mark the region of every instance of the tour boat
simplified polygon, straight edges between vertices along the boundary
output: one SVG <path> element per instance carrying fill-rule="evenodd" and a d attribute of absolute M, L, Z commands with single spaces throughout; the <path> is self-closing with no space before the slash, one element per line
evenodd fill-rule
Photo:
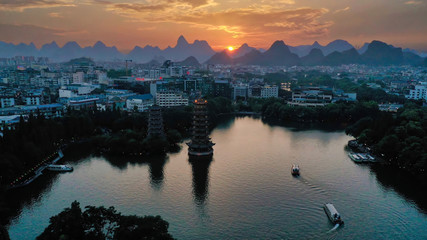
<path fill-rule="evenodd" d="M 47 169 L 51 171 L 68 172 L 73 171 L 73 167 L 65 165 L 49 165 L 48 164 Z"/>
<path fill-rule="evenodd" d="M 367 162 L 368 160 L 368 159 L 365 154 L 357 154 L 362 160 L 363 162 Z"/>
<path fill-rule="evenodd" d="M 292 175 L 296 176 L 300 175 L 300 169 L 298 165 L 293 164 L 291 170 Z"/>
<path fill-rule="evenodd" d="M 324 206 L 324 209 L 328 217 L 333 224 L 338 224 L 340 225 L 344 223 L 341 218 L 340 215 L 333 205 L 334 204 L 328 203 L 327 202 Z"/>
<path fill-rule="evenodd" d="M 371 162 L 376 162 L 376 159 L 372 156 L 369 154 L 367 154 L 368 160 Z"/>
<path fill-rule="evenodd" d="M 349 153 L 348 155 L 353 161 L 359 163 L 364 161 L 357 155 L 357 154 Z"/>

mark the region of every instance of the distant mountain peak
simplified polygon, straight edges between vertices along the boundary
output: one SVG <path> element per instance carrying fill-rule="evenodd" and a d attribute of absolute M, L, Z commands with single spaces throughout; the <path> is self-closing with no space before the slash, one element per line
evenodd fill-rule
<path fill-rule="evenodd" d="M 232 64 L 233 60 L 232 59 L 228 54 L 226 50 L 224 50 L 215 54 L 205 62 L 208 64 Z"/>
<path fill-rule="evenodd" d="M 53 41 L 49 44 L 46 44 L 52 46 L 59 47 L 57 43 L 55 42 L 57 41 Z"/>
<path fill-rule="evenodd" d="M 273 54 L 277 54 L 286 53 L 286 54 L 290 53 L 290 51 L 288 47 L 284 42 L 283 40 L 276 40 L 271 46 L 266 52 L 266 53 Z"/>
<path fill-rule="evenodd" d="M 185 46 L 190 44 L 188 42 L 183 35 L 179 35 L 181 36 L 178 38 L 176 47 L 181 46 Z"/>
<path fill-rule="evenodd" d="M 312 45 L 314 48 L 318 48 L 323 47 L 317 42 L 319 41 L 315 41 Z"/>
<path fill-rule="evenodd" d="M 77 42 L 73 41 L 70 41 L 66 43 L 63 47 L 63 48 L 68 47 L 76 47 L 80 48 L 80 46 Z"/>
<path fill-rule="evenodd" d="M 193 56 L 190 56 L 188 57 L 184 60 L 180 62 L 176 62 L 179 64 L 185 66 L 200 66 L 200 64 L 197 59 Z"/>
<path fill-rule="evenodd" d="M 368 46 L 367 50 L 364 52 L 362 56 L 367 64 L 380 65 L 386 65 L 401 64 L 403 61 L 403 53 L 401 48 L 397 48 L 393 46 L 377 40 L 373 40 Z"/>
<path fill-rule="evenodd" d="M 271 45 L 270 49 L 273 48 L 281 47 L 286 46 L 286 45 L 283 40 L 277 40 Z"/>
<path fill-rule="evenodd" d="M 329 43 L 328 43 L 326 47 L 333 47 L 331 46 L 342 47 L 340 48 L 344 47 L 349 49 L 354 46 L 351 45 L 351 44 L 344 40 L 338 39 L 337 39 L 333 41 Z"/>
<path fill-rule="evenodd" d="M 96 48 L 102 48 L 100 47 L 104 48 L 107 46 L 101 41 L 97 41 L 94 45 L 93 47 Z"/>
<path fill-rule="evenodd" d="M 55 41 L 50 42 L 52 43 L 47 43 L 42 46 L 40 50 L 41 52 L 47 54 L 45 55 L 50 55 L 48 54 L 53 52 L 51 51 L 56 51 L 60 48 Z M 45 53 L 44 51 L 48 51 L 50 53 Z"/>

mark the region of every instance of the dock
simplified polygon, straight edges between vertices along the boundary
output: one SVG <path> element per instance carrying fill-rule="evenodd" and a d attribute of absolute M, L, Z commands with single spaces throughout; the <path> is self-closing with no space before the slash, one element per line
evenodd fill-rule
<path fill-rule="evenodd" d="M 370 154 L 368 153 L 357 153 L 351 152 L 347 155 L 351 158 L 350 159 L 357 163 L 373 163 L 378 162 L 377 159 Z"/>
<path fill-rule="evenodd" d="M 62 150 L 58 150 L 58 152 L 56 152 L 47 158 L 25 173 L 16 179 L 5 188 L 8 190 L 26 186 L 42 175 L 42 172 L 46 169 L 49 164 L 54 164 L 64 157 Z M 55 155 L 56 154 L 58 155 L 52 160 L 49 159 Z"/>

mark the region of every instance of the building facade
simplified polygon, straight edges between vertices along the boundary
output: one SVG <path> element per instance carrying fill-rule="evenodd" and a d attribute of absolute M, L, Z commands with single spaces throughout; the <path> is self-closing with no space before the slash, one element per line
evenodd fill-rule
<path fill-rule="evenodd" d="M 154 100 L 152 95 L 150 94 L 142 94 L 144 95 L 139 95 L 133 96 L 128 98 L 126 102 L 126 107 L 128 111 L 132 111 L 137 110 L 135 111 L 142 112 L 147 111 L 149 107 L 150 107 L 154 104 Z"/>
<path fill-rule="evenodd" d="M 188 106 L 189 100 L 183 93 L 171 92 L 157 92 L 156 97 L 156 103 L 158 106 L 165 107 Z"/>
<path fill-rule="evenodd" d="M 417 85 L 416 84 L 415 89 L 410 90 L 408 95 L 405 96 L 407 99 L 420 100 L 422 99 L 427 100 L 427 82 L 424 82 L 419 85 Z"/>
<path fill-rule="evenodd" d="M 279 89 L 277 86 L 273 86 L 265 85 L 263 86 L 259 85 L 255 85 L 248 88 L 248 95 L 249 97 L 260 98 L 269 98 L 273 97 L 277 98 L 278 96 Z"/>

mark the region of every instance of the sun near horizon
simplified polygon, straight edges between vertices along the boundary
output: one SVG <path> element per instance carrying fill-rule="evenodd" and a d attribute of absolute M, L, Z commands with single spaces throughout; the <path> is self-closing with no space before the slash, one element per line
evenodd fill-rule
<path fill-rule="evenodd" d="M 228 51 L 233 51 L 234 49 L 234 47 L 230 46 L 226 49 L 228 49 Z"/>

